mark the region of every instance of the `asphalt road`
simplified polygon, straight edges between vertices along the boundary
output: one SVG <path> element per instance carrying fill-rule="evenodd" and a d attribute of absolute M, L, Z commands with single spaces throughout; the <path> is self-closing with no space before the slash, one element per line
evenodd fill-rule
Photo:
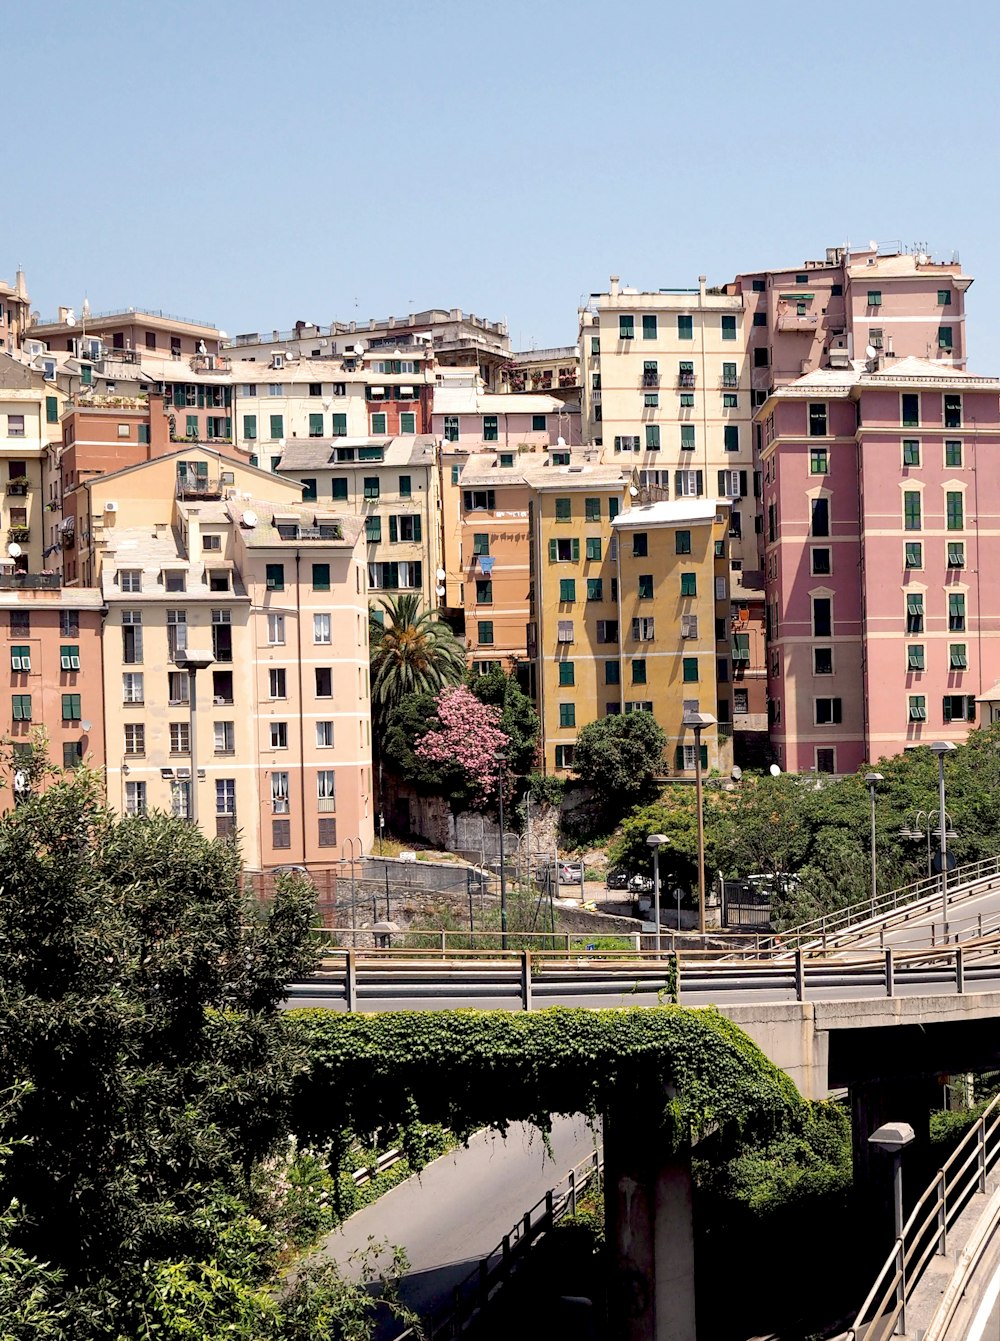
<path fill-rule="evenodd" d="M 350 1258 L 372 1241 L 405 1248 L 411 1267 L 401 1283 L 400 1294 L 405 1303 L 424 1316 L 450 1301 L 452 1289 L 465 1278 L 527 1211 L 593 1150 L 594 1136 L 581 1117 L 554 1119 L 551 1140 L 553 1155 L 550 1159 L 539 1132 L 523 1124 L 512 1124 L 505 1141 L 494 1133 L 479 1132 L 466 1147 L 450 1152 L 355 1215 L 324 1241 L 323 1249 L 356 1278 L 359 1268 Z M 381 1261 L 388 1266 L 390 1254 L 384 1254 Z"/>

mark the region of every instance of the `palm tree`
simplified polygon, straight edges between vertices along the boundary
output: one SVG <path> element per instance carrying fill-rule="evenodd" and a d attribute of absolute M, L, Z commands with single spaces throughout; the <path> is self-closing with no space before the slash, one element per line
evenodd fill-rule
<path fill-rule="evenodd" d="M 371 692 L 373 712 L 384 722 L 404 697 L 412 693 L 436 692 L 443 686 L 460 683 L 466 670 L 464 648 L 450 628 L 431 610 L 420 610 L 420 598 L 413 594 L 383 598 L 380 604 L 385 616 L 385 624 L 371 621 Z"/>

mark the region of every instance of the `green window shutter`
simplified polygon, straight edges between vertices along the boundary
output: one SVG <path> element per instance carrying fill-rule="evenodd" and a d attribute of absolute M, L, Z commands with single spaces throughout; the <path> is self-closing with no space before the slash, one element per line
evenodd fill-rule
<path fill-rule="evenodd" d="M 708 745 L 702 744 L 700 748 L 700 759 L 702 770 L 707 770 L 708 766 Z"/>
<path fill-rule="evenodd" d="M 346 477 L 341 478 L 332 478 L 331 485 L 331 496 L 334 501 L 346 501 L 348 498 L 348 481 Z"/>
<path fill-rule="evenodd" d="M 58 404 L 58 398 L 55 396 L 46 396 L 45 400 L 46 408 L 46 421 L 49 423 L 58 423 L 59 419 Z"/>
<path fill-rule="evenodd" d="M 381 543 L 381 518 L 377 515 L 371 515 L 366 518 L 365 526 L 366 534 L 366 541 L 370 543 Z"/>
<path fill-rule="evenodd" d="M 679 771 L 683 771 L 684 767 L 684 753 L 683 746 L 679 745 L 675 747 L 675 756 L 674 760 L 675 770 Z"/>
<path fill-rule="evenodd" d="M 681 573 L 681 583 L 680 592 L 682 597 L 695 597 L 697 594 L 697 577 L 696 573 Z"/>
<path fill-rule="evenodd" d="M 560 603 L 575 602 L 576 597 L 575 590 L 575 579 L 569 578 L 564 578 L 560 580 L 560 598 Z"/>
<path fill-rule="evenodd" d="M 658 425 L 648 423 L 645 427 L 645 443 L 647 450 L 660 450 L 660 429 Z"/>
<path fill-rule="evenodd" d="M 401 412 L 399 418 L 399 431 L 401 435 L 413 435 L 416 431 L 416 417 L 415 412 Z"/>
<path fill-rule="evenodd" d="M 401 498 L 410 498 L 412 495 L 412 484 L 410 475 L 401 475 L 399 478 L 399 493 Z"/>
<path fill-rule="evenodd" d="M 140 445 L 148 445 L 150 441 L 150 426 L 147 424 L 138 424 L 138 441 Z"/>
<path fill-rule="evenodd" d="M 389 520 L 389 539 L 390 543 L 398 543 L 398 523 L 396 515 L 390 515 Z"/>
<path fill-rule="evenodd" d="M 257 418 L 256 414 L 247 414 L 243 416 L 243 437 L 248 440 L 256 440 L 257 436 Z"/>
<path fill-rule="evenodd" d="M 905 491 L 904 496 L 904 526 L 906 530 L 921 530 L 921 494 L 916 491 Z"/>
<path fill-rule="evenodd" d="M 680 431 L 681 440 L 680 444 L 681 450 L 694 450 L 696 445 L 695 440 L 695 426 L 692 424 L 681 424 Z"/>
<path fill-rule="evenodd" d="M 375 436 L 386 436 L 387 432 L 387 416 L 385 412 L 371 413 L 371 433 Z"/>
<path fill-rule="evenodd" d="M 677 320 L 677 338 L 681 340 L 689 340 L 693 339 L 693 317 L 688 315 L 678 315 Z"/>
<path fill-rule="evenodd" d="M 303 487 L 303 501 L 316 501 L 318 496 L 317 485 L 317 480 L 313 478 L 309 479 L 303 479 L 300 481 Z"/>
<path fill-rule="evenodd" d="M 657 339 L 658 332 L 657 328 L 658 324 L 656 315 L 642 315 L 642 336 L 644 340 L 653 340 Z"/>
<path fill-rule="evenodd" d="M 473 540 L 473 556 L 489 556 L 490 552 L 490 538 L 489 533 L 474 533 Z M 555 542 L 550 542 L 550 545 Z"/>
<path fill-rule="evenodd" d="M 724 428 L 724 450 L 729 451 L 739 451 L 740 444 L 739 437 L 739 425 L 726 425 Z"/>
<path fill-rule="evenodd" d="M 600 498 L 587 498 L 585 501 L 585 520 L 588 522 L 599 522 L 601 518 L 601 502 Z"/>
<path fill-rule="evenodd" d="M 920 440 L 904 439 L 903 444 L 903 466 L 920 466 Z"/>
<path fill-rule="evenodd" d="M 309 414 L 309 437 L 321 437 L 323 434 L 323 414 L 320 412 Z"/>
<path fill-rule="evenodd" d="M 279 439 L 284 436 L 283 419 L 283 415 L 270 415 L 270 435 L 271 439 Z"/>
<path fill-rule="evenodd" d="M 608 501 L 608 513 L 609 521 L 613 520 L 620 512 L 620 499 L 611 496 Z"/>
<path fill-rule="evenodd" d="M 578 538 L 573 538 L 572 543 L 572 560 L 575 562 L 580 560 L 580 543 Z"/>
<path fill-rule="evenodd" d="M 200 436 L 199 431 L 199 426 L 198 415 L 186 415 L 186 435 L 190 438 L 197 438 Z"/>
<path fill-rule="evenodd" d="M 347 417 L 346 413 L 334 413 L 332 416 L 332 427 L 331 431 L 333 436 L 346 436 L 347 432 Z"/>
<path fill-rule="evenodd" d="M 558 663 L 559 665 L 559 679 L 558 681 L 560 686 L 573 686 L 575 683 L 575 670 L 574 663 L 570 661 L 562 661 Z"/>
<path fill-rule="evenodd" d="M 698 659 L 695 657 L 686 657 L 682 659 L 682 676 L 683 682 L 688 683 L 698 682 L 699 676 Z"/>
<path fill-rule="evenodd" d="M 314 563 L 312 566 L 312 588 L 316 591 L 330 591 L 330 565 L 327 563 Z"/>
<path fill-rule="evenodd" d="M 587 578 L 587 599 L 590 601 L 599 601 L 603 600 L 603 582 L 601 578 Z"/>
<path fill-rule="evenodd" d="M 555 501 L 555 519 L 558 521 L 566 521 L 572 519 L 572 501 L 568 498 L 557 498 Z"/>
<path fill-rule="evenodd" d="M 556 562 L 558 559 L 558 543 L 555 539 L 549 540 L 549 558 L 550 562 Z"/>
<path fill-rule="evenodd" d="M 586 559 L 599 561 L 601 558 L 601 538 L 590 537 L 586 539 Z"/>
<path fill-rule="evenodd" d="M 197 408 L 205 408 L 205 393 L 203 385 L 199 385 L 197 389 L 197 395 L 196 400 Z"/>
<path fill-rule="evenodd" d="M 947 530 L 962 530 L 964 526 L 964 507 L 963 496 L 961 492 L 948 492 L 946 496 L 947 518 Z"/>

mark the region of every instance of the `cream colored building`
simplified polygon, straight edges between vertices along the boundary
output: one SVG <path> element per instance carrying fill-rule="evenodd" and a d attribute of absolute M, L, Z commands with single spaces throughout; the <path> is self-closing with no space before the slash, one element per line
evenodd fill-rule
<path fill-rule="evenodd" d="M 339 859 L 349 838 L 368 850 L 373 835 L 366 578 L 359 552 L 360 522 L 321 504 L 301 502 L 301 485 L 196 446 L 85 483 L 86 505 L 81 511 L 81 542 L 108 609 L 104 641 L 105 726 L 109 800 L 120 809 L 165 808 L 190 815 L 210 834 L 239 831 L 246 865 L 255 869 L 290 861 L 318 867 Z M 193 723 L 185 653 L 205 653 L 209 664 L 196 672 Z"/>
<path fill-rule="evenodd" d="M 426 608 L 437 608 L 442 602 L 438 572 L 442 565 L 442 534 L 437 450 L 434 438 L 405 436 L 388 439 L 350 438 L 331 440 L 294 439 L 285 445 L 278 467 L 284 477 L 297 479 L 304 488 L 304 497 L 358 518 L 363 524 L 368 587 L 372 601 L 403 592 L 418 592 Z"/>
<path fill-rule="evenodd" d="M 57 387 L 42 374 L 7 354 L 0 354 L 0 488 L 0 556 L 5 564 L 19 570 L 37 573 L 46 567 L 46 519 L 47 447 L 61 435 L 59 422 L 61 397 Z M 59 567 L 57 558 L 50 566 Z M 12 558 L 11 545 L 17 546 Z"/>
<path fill-rule="evenodd" d="M 639 468 L 643 482 L 667 491 L 669 496 L 731 499 L 730 538 L 733 571 L 758 569 L 751 425 L 753 411 L 748 346 L 748 315 L 742 295 L 707 289 L 702 276 L 697 289 L 644 292 L 623 286 L 613 275 L 608 293 L 593 294 L 590 306 L 580 312 L 580 345 L 585 440 L 602 445 L 603 460 Z"/>

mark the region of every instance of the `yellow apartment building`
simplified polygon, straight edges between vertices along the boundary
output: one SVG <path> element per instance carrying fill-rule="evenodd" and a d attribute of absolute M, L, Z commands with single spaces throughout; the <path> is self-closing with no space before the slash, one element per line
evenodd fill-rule
<path fill-rule="evenodd" d="M 37 573 L 45 567 L 45 483 L 47 447 L 50 440 L 59 440 L 60 396 L 56 387 L 41 374 L 5 353 L 0 353 L 0 485 L 3 491 L 0 495 L 0 561 L 9 570 Z M 57 560 L 48 566 L 59 567 Z"/>
<path fill-rule="evenodd" d="M 577 732 L 587 723 L 618 712 L 650 711 L 668 735 L 668 753 L 663 769 L 684 776 L 695 760 L 681 722 L 686 709 L 713 713 L 724 725 L 705 733 L 706 768 L 730 768 L 731 711 L 728 696 L 717 693 L 718 662 L 728 659 L 727 507 L 713 500 L 665 500 L 608 466 L 583 467 L 532 485 L 533 624 L 529 628 L 529 649 L 535 660 L 546 772 L 571 769 Z"/>
<path fill-rule="evenodd" d="M 240 833 L 245 864 L 255 869 L 290 861 L 318 867 L 340 858 L 348 837 L 370 849 L 372 834 L 366 578 L 358 552 L 360 522 L 314 502 L 303 503 L 301 485 L 193 445 L 185 450 L 85 482 L 80 522 L 87 564 L 107 606 L 104 646 L 105 737 L 110 803 L 123 810 L 164 808 L 196 819 L 208 834 Z M 190 666 L 201 655 L 203 665 L 195 670 L 192 711 Z"/>
<path fill-rule="evenodd" d="M 333 442 L 296 439 L 286 444 L 277 467 L 283 476 L 300 482 L 304 502 L 317 502 L 358 519 L 362 523 L 368 586 L 372 600 L 403 592 L 418 592 L 426 608 L 436 609 L 442 602 L 442 537 L 437 450 L 434 438 L 405 436 L 387 439 L 347 438 Z"/>

